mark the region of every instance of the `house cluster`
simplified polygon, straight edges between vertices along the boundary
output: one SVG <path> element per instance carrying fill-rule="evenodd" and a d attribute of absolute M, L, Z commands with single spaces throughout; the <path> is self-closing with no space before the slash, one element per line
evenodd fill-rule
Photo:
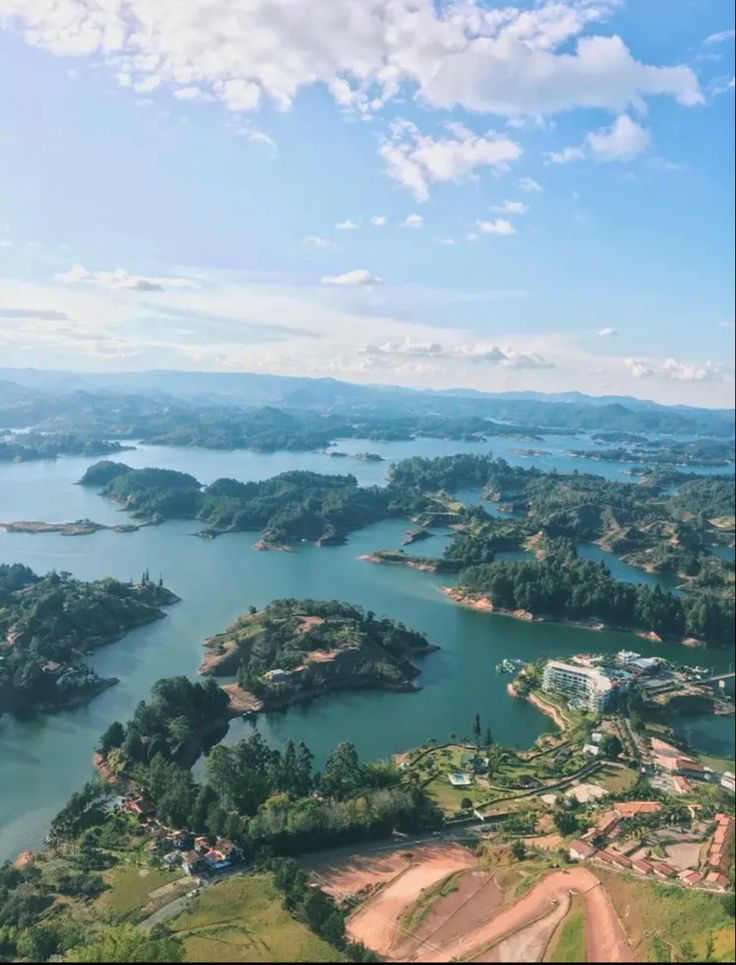
<path fill-rule="evenodd" d="M 657 801 L 617 802 L 612 809 L 600 815 L 594 826 L 590 828 L 578 839 L 569 844 L 569 859 L 576 861 L 594 860 L 602 865 L 642 876 L 680 883 L 687 887 L 700 887 L 720 891 L 728 890 L 730 860 L 728 847 L 734 831 L 733 819 L 719 813 L 716 818 L 716 830 L 709 844 L 705 864 L 697 860 L 698 867 L 676 867 L 666 861 L 653 858 L 650 848 L 634 842 L 628 848 L 621 838 L 627 822 L 639 817 L 653 816 L 661 812 L 663 806 Z"/>
<path fill-rule="evenodd" d="M 149 850 L 160 853 L 163 864 L 168 868 L 182 867 L 186 873 L 192 876 L 206 876 L 222 871 L 243 860 L 243 851 L 228 838 L 219 837 L 214 840 L 205 836 L 196 837 L 187 830 L 170 830 L 163 827 L 157 819 L 155 806 L 140 792 L 131 791 L 116 804 L 120 811 L 136 819 L 150 834 Z"/>
<path fill-rule="evenodd" d="M 709 870 L 706 875 L 706 883 L 725 890 L 728 886 L 728 873 L 730 869 L 731 858 L 730 853 L 730 846 L 734 833 L 734 818 L 720 812 L 716 817 L 716 826 L 714 834 L 709 844 L 707 859 L 707 863 Z"/>
<path fill-rule="evenodd" d="M 212 843 L 209 838 L 201 836 L 194 839 L 193 848 L 184 852 L 176 851 L 164 857 L 164 862 L 172 866 L 180 864 L 187 873 L 192 876 L 205 876 L 226 870 L 243 859 L 243 852 L 229 838 L 219 837 Z"/>
<path fill-rule="evenodd" d="M 143 794 L 138 792 L 133 791 L 126 795 L 121 801 L 119 805 L 120 811 L 133 817 L 140 823 L 142 827 L 157 826 L 155 806 L 144 798 Z"/>
<path fill-rule="evenodd" d="M 682 750 L 658 738 L 652 738 L 650 742 L 650 766 L 653 771 L 670 776 L 676 793 L 685 795 L 690 789 L 690 781 L 717 783 L 721 781 L 721 777 L 718 773 L 687 756 Z"/>

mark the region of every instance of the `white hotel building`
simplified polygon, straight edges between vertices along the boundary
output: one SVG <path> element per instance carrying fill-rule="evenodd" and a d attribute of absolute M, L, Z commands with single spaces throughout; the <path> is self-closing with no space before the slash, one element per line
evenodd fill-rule
<path fill-rule="evenodd" d="M 614 692 L 614 682 L 606 672 L 597 667 L 588 667 L 551 660 L 545 666 L 543 677 L 543 690 L 561 694 L 592 711 L 601 712 L 606 708 Z"/>

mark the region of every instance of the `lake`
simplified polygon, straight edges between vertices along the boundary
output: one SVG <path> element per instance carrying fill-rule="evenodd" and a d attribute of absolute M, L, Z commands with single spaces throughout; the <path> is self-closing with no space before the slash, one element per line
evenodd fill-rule
<path fill-rule="evenodd" d="M 600 633 L 554 624 L 527 623 L 457 607 L 437 590 L 453 578 L 360 561 L 359 555 L 380 548 L 398 548 L 410 524 L 390 519 L 355 533 L 345 546 L 318 548 L 306 545 L 291 553 L 254 551 L 255 534 L 233 534 L 206 541 L 195 537 L 195 522 L 172 522 L 131 533 L 100 532 L 84 537 L 0 533 L 0 562 L 23 562 L 42 574 L 55 567 L 87 580 L 107 575 L 138 579 L 146 567 L 182 597 L 165 619 L 139 629 L 97 653 L 90 661 L 99 674 L 117 676 L 121 682 L 82 708 L 22 720 L 5 715 L 0 722 L 0 859 L 15 856 L 20 849 L 39 847 L 49 823 L 74 790 L 92 775 L 91 757 L 99 735 L 113 719 L 126 721 L 157 679 L 179 673 L 193 676 L 202 657 L 202 640 L 225 627 L 250 605 L 262 606 L 277 597 L 330 597 L 356 603 L 423 631 L 442 649 L 420 661 L 422 690 L 416 694 L 369 692 L 339 694 L 259 719 L 257 726 L 268 739 L 278 743 L 289 737 L 306 741 L 320 761 L 339 740 L 352 740 L 365 758 L 383 757 L 427 740 L 467 735 L 477 712 L 499 742 L 524 748 L 553 725 L 529 705 L 506 696 L 508 677 L 494 672 L 495 664 L 505 657 L 532 658 L 591 650 L 611 652 L 625 648 L 727 670 L 731 654 L 652 644 L 618 633 Z M 536 461 L 512 453 L 520 444 L 506 439 L 489 444 L 423 439 L 410 442 L 378 443 L 365 440 L 341 440 L 340 451 L 381 453 L 387 462 L 371 462 L 312 453 L 218 452 L 178 447 L 141 447 L 116 457 L 132 466 L 160 466 L 190 472 L 205 484 L 221 476 L 259 480 L 290 468 L 353 474 L 364 484 L 384 483 L 390 461 L 410 456 L 492 451 L 527 465 Z M 0 466 L 0 520 L 34 519 L 55 522 L 87 517 L 106 524 L 128 519 L 118 507 L 75 483 L 94 459 L 71 457 L 57 460 Z M 733 721 L 723 717 L 687 723 L 705 750 L 733 752 Z M 564 449 L 581 440 L 554 436 L 543 445 L 557 454 L 536 460 L 543 468 L 590 470 L 590 464 L 564 455 Z M 596 463 L 594 468 L 612 478 L 624 478 L 627 467 Z M 253 724 L 235 720 L 225 741 L 238 740 Z M 445 539 L 440 532 L 416 550 L 440 553 Z M 644 582 L 647 575 L 628 567 Z"/>

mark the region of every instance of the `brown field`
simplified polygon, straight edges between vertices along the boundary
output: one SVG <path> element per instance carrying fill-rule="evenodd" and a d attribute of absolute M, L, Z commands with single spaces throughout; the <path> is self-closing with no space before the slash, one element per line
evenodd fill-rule
<path fill-rule="evenodd" d="M 453 960 L 484 962 L 541 962 L 569 910 L 573 895 L 577 895 L 585 910 L 585 954 L 588 962 L 631 962 L 636 960 L 604 887 L 595 875 L 583 866 L 554 871 L 541 878 L 518 900 L 503 884 L 503 876 L 481 868 L 471 853 L 457 844 L 420 845 L 409 851 L 394 850 L 366 856 L 340 857 L 313 870 L 315 879 L 338 899 L 359 895 L 363 899 L 347 922 L 349 938 L 364 943 L 387 961 L 447 962 Z"/>

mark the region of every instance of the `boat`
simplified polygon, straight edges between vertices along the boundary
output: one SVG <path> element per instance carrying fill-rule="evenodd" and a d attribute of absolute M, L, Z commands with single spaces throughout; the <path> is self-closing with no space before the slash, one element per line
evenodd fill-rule
<path fill-rule="evenodd" d="M 506 658 L 497 664 L 494 670 L 498 673 L 516 673 L 525 666 L 525 661 L 517 658 L 514 659 Z"/>

